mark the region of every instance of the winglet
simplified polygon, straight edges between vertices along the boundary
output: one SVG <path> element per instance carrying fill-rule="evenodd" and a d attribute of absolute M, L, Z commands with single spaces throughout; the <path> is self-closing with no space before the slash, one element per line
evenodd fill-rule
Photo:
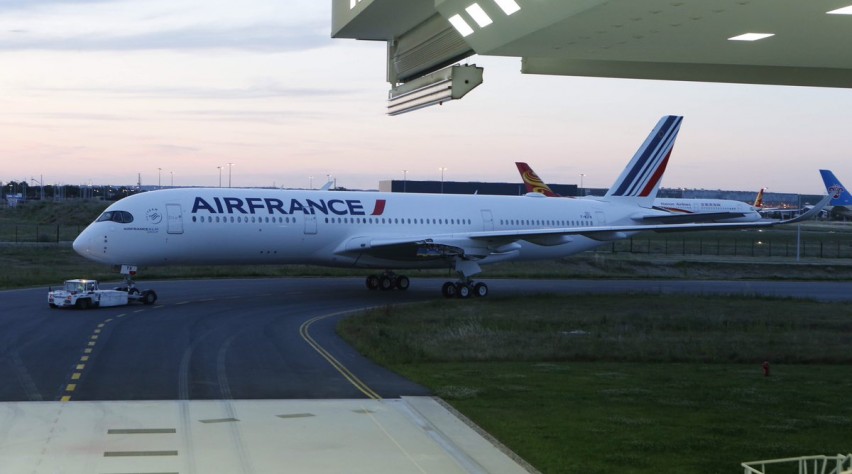
<path fill-rule="evenodd" d="M 559 197 L 560 195 L 554 192 L 548 185 L 543 182 L 527 163 L 521 162 L 515 162 L 516 165 L 524 182 L 527 192 L 537 192 L 549 197 Z"/>
<path fill-rule="evenodd" d="M 843 206 L 852 204 L 852 196 L 849 192 L 835 176 L 831 170 L 819 170 L 825 185 L 828 194 L 831 198 L 829 204 L 833 206 Z"/>
<path fill-rule="evenodd" d="M 661 179 L 666 167 L 683 118 L 682 116 L 663 116 L 633 157 L 633 158 L 613 185 L 604 196 L 630 198 L 634 200 L 640 205 L 646 207 L 651 206 L 661 183 Z"/>

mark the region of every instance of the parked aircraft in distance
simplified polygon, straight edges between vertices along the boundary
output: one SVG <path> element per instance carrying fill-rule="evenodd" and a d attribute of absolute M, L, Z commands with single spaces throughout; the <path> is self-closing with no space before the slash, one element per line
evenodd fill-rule
<path fill-rule="evenodd" d="M 433 268 L 453 268 L 459 275 L 459 281 L 446 281 L 441 290 L 446 297 L 487 296 L 488 286 L 471 278 L 481 272 L 481 265 L 512 260 L 551 259 L 575 254 L 644 231 L 676 231 L 760 227 L 796 221 L 667 224 L 653 223 L 652 218 L 670 214 L 653 208 L 653 202 L 683 118 L 678 116 L 665 116 L 659 121 L 605 197 L 598 199 L 549 199 L 537 194 L 522 196 L 463 195 L 219 188 L 158 190 L 130 196 L 110 205 L 73 243 L 74 250 L 89 259 L 106 264 L 136 266 L 186 264 L 309 264 L 386 270 L 366 277 L 366 286 L 371 289 L 408 289 L 409 279 L 390 270 Z"/>
<path fill-rule="evenodd" d="M 690 222 L 749 222 L 761 220 L 761 215 L 754 207 L 740 201 L 732 200 L 710 199 L 664 198 L 654 198 L 653 207 L 660 210 L 667 211 L 669 215 L 648 217 L 652 220 L 661 223 Z M 537 192 L 549 197 L 562 197 L 543 182 L 526 162 L 515 162 L 516 166 L 521 175 L 528 192 Z M 593 196 L 582 196 L 581 199 L 599 199 Z M 763 194 L 758 193 L 758 200 Z"/>
<path fill-rule="evenodd" d="M 832 212 L 847 218 L 852 216 L 852 196 L 847 189 L 836 177 L 831 170 L 819 170 L 825 185 L 827 193 L 831 198 L 828 205 L 832 207 Z"/>

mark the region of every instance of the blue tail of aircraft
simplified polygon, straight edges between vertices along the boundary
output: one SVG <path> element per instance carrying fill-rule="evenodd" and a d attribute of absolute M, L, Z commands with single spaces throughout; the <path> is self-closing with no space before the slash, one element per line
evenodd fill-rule
<path fill-rule="evenodd" d="M 852 197 L 847 188 L 844 187 L 830 170 L 820 170 L 820 173 L 824 182 L 827 192 L 832 197 L 828 205 L 835 206 L 843 206 L 852 205 Z"/>

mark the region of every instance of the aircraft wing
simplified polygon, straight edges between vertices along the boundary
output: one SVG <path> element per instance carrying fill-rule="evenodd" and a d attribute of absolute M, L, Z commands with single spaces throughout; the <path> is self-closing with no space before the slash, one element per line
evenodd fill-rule
<path fill-rule="evenodd" d="M 651 224 L 657 223 L 664 224 L 669 224 L 697 222 L 712 222 L 720 220 L 737 218 L 745 216 L 745 213 L 739 212 L 696 212 L 692 213 L 683 213 L 664 215 L 660 215 L 646 216 L 641 218 L 641 222 Z"/>
<path fill-rule="evenodd" d="M 655 232 L 680 232 L 746 228 L 757 228 L 796 223 L 812 218 L 822 210 L 832 197 L 826 196 L 810 210 L 795 218 L 784 220 L 765 220 L 750 222 L 721 223 L 715 222 L 692 222 L 668 224 L 662 223 L 581 227 L 546 228 L 491 231 L 463 232 L 450 234 L 402 237 L 397 239 L 375 238 L 368 236 L 353 237 L 338 248 L 336 254 L 365 254 L 373 257 L 397 261 L 411 261 L 429 259 L 443 259 L 462 255 L 474 259 L 502 253 L 509 253 L 518 249 L 517 241 L 525 241 L 536 245 L 551 246 L 564 244 L 571 241 L 571 236 L 580 235 L 593 239 L 604 241 L 622 239 L 633 233 L 650 231 Z"/>

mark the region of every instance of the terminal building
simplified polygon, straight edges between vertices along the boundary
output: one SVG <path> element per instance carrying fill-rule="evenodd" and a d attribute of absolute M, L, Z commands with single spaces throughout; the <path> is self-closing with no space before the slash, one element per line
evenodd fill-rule
<path fill-rule="evenodd" d="M 439 181 L 393 180 L 383 180 L 378 183 L 381 192 L 410 193 L 511 195 L 522 195 L 527 193 L 524 183 Z M 725 199 L 753 203 L 759 190 L 749 191 L 719 190 L 672 188 L 661 188 L 658 194 L 659 198 L 716 199 Z M 805 205 L 818 203 L 822 196 L 791 193 L 764 192 L 764 205 L 768 207 L 787 207 L 791 209 L 800 209 Z M 575 184 L 548 184 L 554 192 L 563 196 L 574 197 L 586 195 L 595 196 L 602 196 L 607 192 L 607 188 L 580 188 Z"/>

